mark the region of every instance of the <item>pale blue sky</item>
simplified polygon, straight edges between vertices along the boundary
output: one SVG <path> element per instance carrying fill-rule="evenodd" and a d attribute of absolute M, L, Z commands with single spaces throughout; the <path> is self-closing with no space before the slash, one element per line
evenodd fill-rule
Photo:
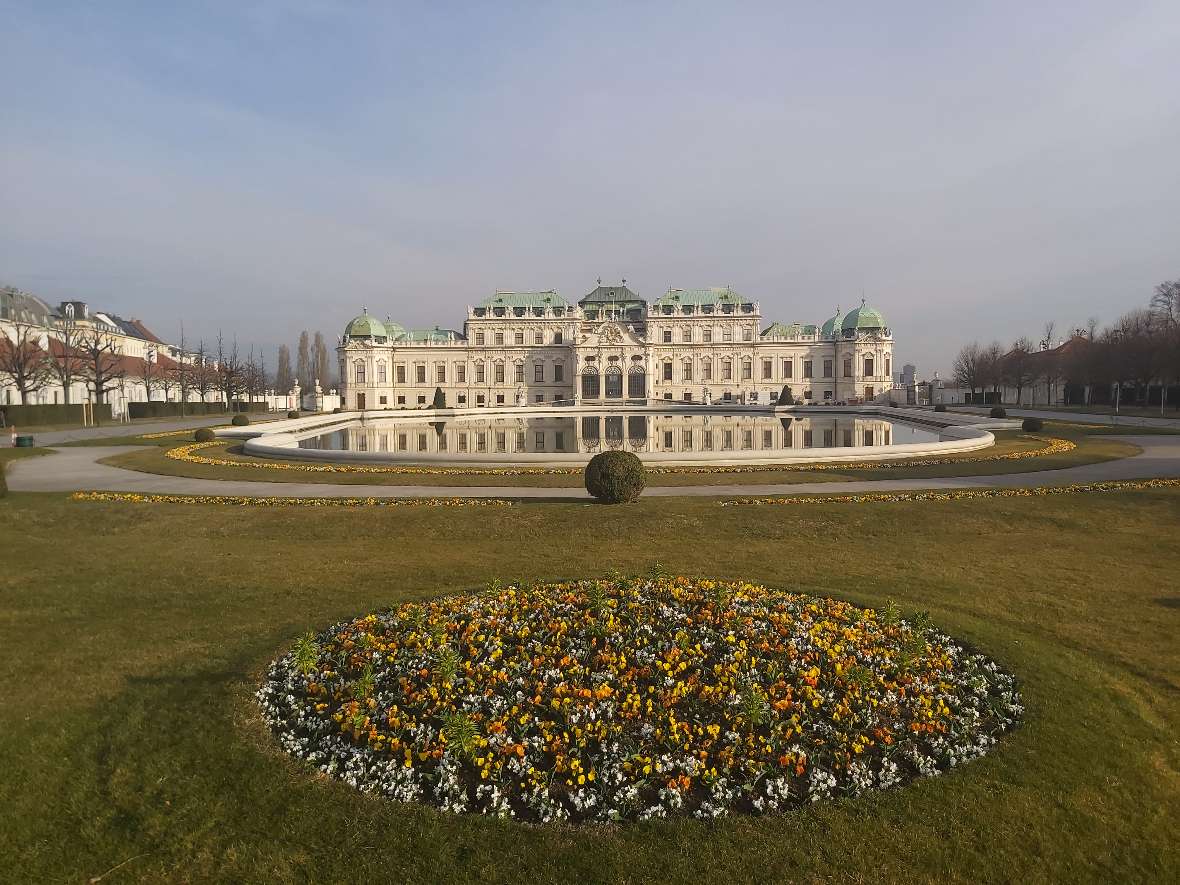
<path fill-rule="evenodd" d="M 406 325 L 462 326 L 463 308 L 500 288 L 556 288 L 575 301 L 602 275 L 655 298 L 669 286 L 729 285 L 760 300 L 767 320 L 818 322 L 865 296 L 887 315 L 899 340 L 897 360 L 944 372 L 963 338 L 1039 336 L 1046 319 L 1064 329 L 1145 303 L 1155 283 L 1180 273 L 1180 3 L 955 3 L 337 3 L 323 2 L 130 3 L 0 2 L 6 72 L 0 80 L 0 280 L 54 299 L 78 298 L 142 320 L 172 337 L 182 316 L 191 338 L 235 329 L 241 342 L 273 347 L 307 327 L 335 335 L 363 304 Z"/>

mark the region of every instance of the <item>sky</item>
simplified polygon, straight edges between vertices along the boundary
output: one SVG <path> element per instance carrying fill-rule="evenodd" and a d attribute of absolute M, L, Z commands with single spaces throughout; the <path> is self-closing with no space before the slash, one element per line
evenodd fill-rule
<path fill-rule="evenodd" d="M 271 351 L 306 328 L 335 336 L 362 307 L 407 326 L 461 328 L 466 308 L 498 290 L 556 289 L 573 302 L 603 281 L 621 280 L 651 300 L 671 287 L 728 286 L 760 302 L 765 321 L 818 322 L 865 299 L 884 313 L 895 334 L 895 363 L 915 362 L 921 375 L 944 374 L 963 342 L 1041 338 L 1049 320 L 1062 332 L 1146 304 L 1156 283 L 1180 277 L 1180 6 L 1164 2 L 814 3 L 498 2 L 350 3 L 324 0 L 144 3 L 0 0 L 6 65 L 0 88 L 0 280 L 54 301 L 73 299 L 143 321 L 165 339 L 227 337 Z"/>

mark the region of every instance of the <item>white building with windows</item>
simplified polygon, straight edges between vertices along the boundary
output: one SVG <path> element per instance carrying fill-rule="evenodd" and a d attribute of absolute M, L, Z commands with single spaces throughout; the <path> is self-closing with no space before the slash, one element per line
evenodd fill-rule
<path fill-rule="evenodd" d="M 786 385 L 797 402 L 808 404 L 847 404 L 889 399 L 892 388 L 892 334 L 881 313 L 863 303 L 845 315 L 839 311 L 820 326 L 774 322 L 765 328 L 759 304 L 728 288 L 672 289 L 650 304 L 628 289 L 625 284 L 599 287 L 573 305 L 555 292 L 499 292 L 468 310 L 463 331 L 448 329 L 413 330 L 363 313 L 347 324 L 338 348 L 344 408 L 366 410 L 418 408 L 432 406 L 439 391 L 446 407 L 491 407 L 560 402 L 587 404 L 656 400 L 706 403 L 772 404 Z"/>

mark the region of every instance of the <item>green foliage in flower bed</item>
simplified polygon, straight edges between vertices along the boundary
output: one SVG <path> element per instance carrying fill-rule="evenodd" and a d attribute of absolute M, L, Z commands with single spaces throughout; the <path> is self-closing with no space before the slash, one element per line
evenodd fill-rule
<path fill-rule="evenodd" d="M 235 414 L 231 420 L 231 424 L 235 426 L 246 426 L 250 424 L 250 419 L 246 414 L 238 413 L 240 414 Z"/>
<path fill-rule="evenodd" d="M 195 431 L 194 436 L 196 442 L 208 442 L 216 439 L 216 435 L 212 429 L 208 428 L 200 428 Z"/>
<path fill-rule="evenodd" d="M 612 504 L 631 502 L 639 497 L 645 486 L 645 471 L 641 460 L 634 453 L 621 451 L 610 451 L 597 454 L 587 464 L 584 475 L 585 487 L 592 496 L 605 503 Z"/>
<path fill-rule="evenodd" d="M 1026 432 L 1040 432 L 1043 430 L 1044 426 L 1042 419 L 1034 417 L 1024 418 L 1022 425 L 1022 430 Z"/>
<path fill-rule="evenodd" d="M 981 756 L 1016 722 L 1023 708 L 1012 677 L 932 628 L 925 613 L 906 621 L 893 603 L 878 613 L 837 600 L 775 591 L 756 584 L 656 576 L 649 579 L 616 579 L 505 587 L 493 585 L 488 593 L 409 605 L 335 625 L 316 637 L 306 636 L 271 668 L 258 696 L 266 719 L 286 750 L 361 789 L 398 800 L 426 802 L 446 809 L 538 821 L 647 819 L 681 813 L 711 819 L 734 812 L 769 813 L 817 800 L 889 788 Z"/>

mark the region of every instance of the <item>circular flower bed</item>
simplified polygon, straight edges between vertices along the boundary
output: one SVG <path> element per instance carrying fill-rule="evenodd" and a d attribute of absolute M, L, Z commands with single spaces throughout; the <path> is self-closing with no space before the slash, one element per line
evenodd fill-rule
<path fill-rule="evenodd" d="M 337 624 L 317 636 L 307 635 L 271 666 L 258 695 L 265 718 L 287 752 L 360 789 L 399 800 L 429 803 L 447 809 L 542 821 L 643 819 L 679 813 L 710 819 L 731 812 L 770 813 L 817 800 L 896 786 L 916 777 L 933 775 L 985 753 L 1023 712 L 1014 678 L 931 627 L 923 614 L 904 620 L 894 605 L 877 612 L 840 601 L 783 592 L 752 584 L 660 577 L 488 588 L 489 592 L 400 607 Z"/>

